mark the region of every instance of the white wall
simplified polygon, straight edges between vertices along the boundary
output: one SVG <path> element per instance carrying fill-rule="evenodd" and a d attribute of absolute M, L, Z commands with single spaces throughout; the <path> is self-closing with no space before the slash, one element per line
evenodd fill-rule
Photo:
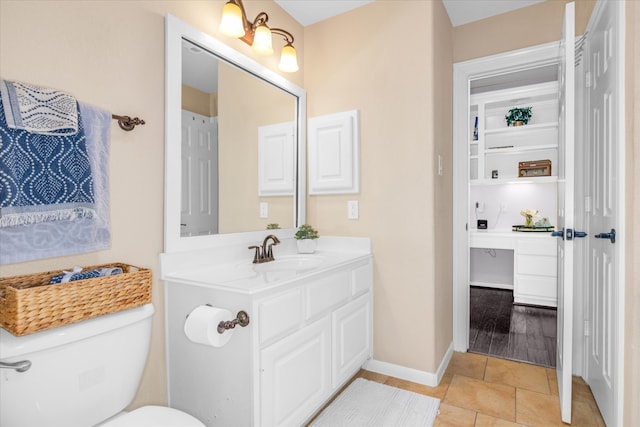
<path fill-rule="evenodd" d="M 524 209 L 537 209 L 542 217 L 547 217 L 552 225 L 556 226 L 557 218 L 556 214 L 557 198 L 557 184 L 512 184 L 481 186 L 470 186 L 470 229 L 477 229 L 477 219 L 487 219 L 489 230 L 511 230 L 512 225 L 524 225 L 524 219 L 519 212 Z M 474 208 L 476 200 L 484 205 L 484 212 L 477 211 L 477 216 Z M 501 207 L 504 203 L 506 210 L 501 213 Z"/>

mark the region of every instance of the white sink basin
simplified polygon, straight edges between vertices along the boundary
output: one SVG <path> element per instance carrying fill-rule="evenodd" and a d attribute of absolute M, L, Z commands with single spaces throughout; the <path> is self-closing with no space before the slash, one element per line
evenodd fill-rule
<path fill-rule="evenodd" d="M 303 271 L 316 268 L 322 265 L 324 261 L 323 257 L 310 255 L 300 256 L 293 255 L 291 256 L 282 256 L 277 258 L 273 261 L 267 262 L 260 264 L 254 264 L 253 270 L 257 272 L 266 272 Z"/>

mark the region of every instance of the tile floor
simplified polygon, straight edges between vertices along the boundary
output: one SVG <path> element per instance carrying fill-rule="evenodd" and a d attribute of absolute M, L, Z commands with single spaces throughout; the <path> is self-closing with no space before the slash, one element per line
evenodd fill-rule
<path fill-rule="evenodd" d="M 434 427 L 460 427 L 473 426 L 477 427 L 542 426 L 567 426 L 561 422 L 555 370 L 548 368 L 471 353 L 454 353 L 449 365 L 438 387 L 431 387 L 367 371 L 361 370 L 357 376 L 407 390 L 435 397 L 441 400 L 440 411 Z M 581 378 L 573 377 L 572 425 L 584 427 L 605 425 L 588 386 Z"/>

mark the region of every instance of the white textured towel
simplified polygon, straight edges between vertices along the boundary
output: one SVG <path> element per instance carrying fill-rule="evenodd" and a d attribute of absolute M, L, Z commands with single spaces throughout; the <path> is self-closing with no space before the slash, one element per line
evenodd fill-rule
<path fill-rule="evenodd" d="M 310 425 L 314 427 L 337 427 L 342 426 L 356 427 L 365 426 L 396 427 L 428 427 L 434 424 L 441 400 L 360 378 L 356 378 L 327 408 L 326 407 Z"/>
<path fill-rule="evenodd" d="M 75 135 L 78 131 L 78 115 L 76 99 L 69 94 L 58 90 L 16 81 L 0 80 L 0 93 L 8 127 L 45 135 Z"/>

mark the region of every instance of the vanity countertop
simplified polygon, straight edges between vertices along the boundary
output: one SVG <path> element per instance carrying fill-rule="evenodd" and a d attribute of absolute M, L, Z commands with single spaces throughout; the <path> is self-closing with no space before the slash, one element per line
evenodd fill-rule
<path fill-rule="evenodd" d="M 173 281 L 245 294 L 256 294 L 289 284 L 295 281 L 334 270 L 355 263 L 366 264 L 371 257 L 369 239 L 351 238 L 320 238 L 317 250 L 312 254 L 298 254 L 295 249 L 295 241 L 283 241 L 283 245 L 274 248 L 274 261 L 253 265 L 250 251 L 243 254 L 243 258 L 223 259 L 217 262 L 210 261 L 217 258 L 212 253 L 207 262 L 195 262 L 183 263 L 167 261 L 173 254 L 162 254 L 161 263 L 170 264 L 171 268 L 163 268 L 162 279 L 169 282 Z M 197 257 L 201 258 L 201 250 Z"/>

